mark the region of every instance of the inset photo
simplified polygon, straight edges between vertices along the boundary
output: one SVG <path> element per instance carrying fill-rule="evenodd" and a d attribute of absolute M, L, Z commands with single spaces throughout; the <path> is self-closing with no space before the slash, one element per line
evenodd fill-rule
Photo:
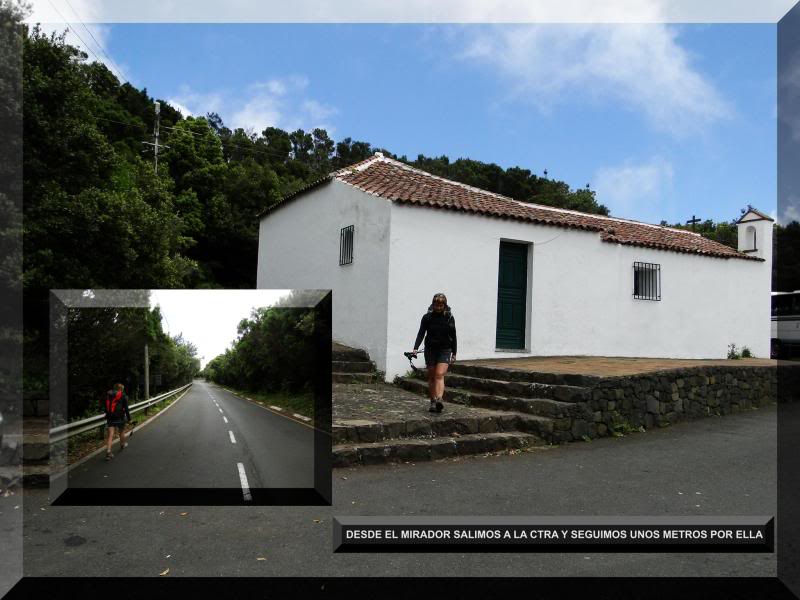
<path fill-rule="evenodd" d="M 62 290 L 51 294 L 51 373 L 50 486 L 55 505 L 330 505 L 331 449 L 331 293 L 324 290 Z"/>

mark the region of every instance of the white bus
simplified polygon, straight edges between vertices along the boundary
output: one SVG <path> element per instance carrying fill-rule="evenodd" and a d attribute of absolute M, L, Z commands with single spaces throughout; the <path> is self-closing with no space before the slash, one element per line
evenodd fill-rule
<path fill-rule="evenodd" d="M 800 289 L 792 292 L 772 292 L 771 357 L 776 358 L 789 357 L 800 345 Z"/>

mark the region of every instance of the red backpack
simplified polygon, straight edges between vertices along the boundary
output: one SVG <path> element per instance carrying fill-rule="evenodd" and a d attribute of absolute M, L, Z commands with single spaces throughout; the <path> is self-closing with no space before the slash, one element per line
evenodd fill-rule
<path fill-rule="evenodd" d="M 107 394 L 106 399 L 106 413 L 109 415 L 115 415 L 117 411 L 117 406 L 123 395 L 123 391 L 119 390 L 112 398 L 111 394 Z"/>

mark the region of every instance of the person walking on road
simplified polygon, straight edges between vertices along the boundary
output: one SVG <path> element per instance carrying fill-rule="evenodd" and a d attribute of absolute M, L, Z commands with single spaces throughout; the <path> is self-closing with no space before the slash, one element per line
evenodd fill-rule
<path fill-rule="evenodd" d="M 111 451 L 114 437 L 115 429 L 118 434 L 120 441 L 120 452 L 128 446 L 124 430 L 126 422 L 131 420 L 128 404 L 127 396 L 124 392 L 124 386 L 120 383 L 116 383 L 113 388 L 106 393 L 105 403 L 103 407 L 106 416 L 108 432 L 106 446 L 106 460 L 110 460 L 114 456 Z"/>
<path fill-rule="evenodd" d="M 450 364 L 454 363 L 456 359 L 457 344 L 455 320 L 444 293 L 436 293 L 427 312 L 423 315 L 412 353 L 415 357 L 424 337 L 425 341 L 424 355 L 427 370 L 430 405 L 429 412 L 441 413 L 443 409 L 444 381 L 444 376 Z"/>

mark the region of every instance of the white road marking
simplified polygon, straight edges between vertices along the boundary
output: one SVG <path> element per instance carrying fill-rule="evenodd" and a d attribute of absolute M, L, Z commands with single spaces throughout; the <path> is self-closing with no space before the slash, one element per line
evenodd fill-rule
<path fill-rule="evenodd" d="M 223 412 L 221 408 L 218 408 L 219 412 L 222 414 Z"/>
<path fill-rule="evenodd" d="M 311 419 L 305 416 L 295 413 L 293 413 L 293 416 L 300 419 L 304 421 L 311 421 Z"/>
<path fill-rule="evenodd" d="M 284 410 L 280 407 L 274 406 L 271 405 L 270 408 L 272 408 L 274 410 L 282 412 Z"/>
<path fill-rule="evenodd" d="M 234 444 L 236 444 L 236 440 L 232 431 L 229 430 L 229 434 L 231 442 Z"/>
<path fill-rule="evenodd" d="M 223 419 L 226 424 L 228 423 L 228 421 L 226 417 L 224 416 L 223 415 Z"/>
<path fill-rule="evenodd" d="M 244 500 L 248 502 L 252 500 L 248 483 L 244 467 L 242 463 L 237 463 L 240 479 L 241 484 L 243 492 Z"/>

